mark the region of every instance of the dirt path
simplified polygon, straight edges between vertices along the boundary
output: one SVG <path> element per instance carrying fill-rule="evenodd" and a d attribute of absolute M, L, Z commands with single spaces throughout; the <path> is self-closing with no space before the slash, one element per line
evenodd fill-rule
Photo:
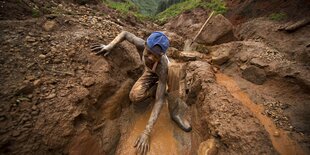
<path fill-rule="evenodd" d="M 216 75 L 216 79 L 219 84 L 225 86 L 232 95 L 237 99 L 242 102 L 242 104 L 252 111 L 252 112 L 256 118 L 257 117 L 264 126 L 270 137 L 272 141 L 272 143 L 276 150 L 282 155 L 289 155 L 296 154 L 300 155 L 305 154 L 302 150 L 299 145 L 298 145 L 293 141 L 292 141 L 284 130 L 277 128 L 270 118 L 262 114 L 263 110 L 263 106 L 256 104 L 250 99 L 248 95 L 239 88 L 237 84 L 233 79 L 226 75 L 221 73 L 217 73 Z"/>
<path fill-rule="evenodd" d="M 184 148 L 182 143 L 184 138 L 189 138 L 190 134 L 178 134 L 181 132 L 170 118 L 167 105 L 165 105 L 162 110 L 151 135 L 150 146 L 150 152 L 147 154 L 151 155 L 166 154 L 172 155 L 185 154 L 181 151 L 185 149 Z M 145 127 L 151 113 L 152 108 L 150 105 L 147 110 L 140 114 L 137 114 L 136 118 L 133 122 L 133 127 L 127 127 L 133 129 L 128 131 L 124 136 L 123 135 L 121 140 L 116 154 L 120 155 L 125 154 L 132 155 L 130 154 L 135 154 L 135 149 L 133 145 L 137 137 L 141 134 Z M 190 141 L 187 141 L 187 146 L 190 146 Z"/>

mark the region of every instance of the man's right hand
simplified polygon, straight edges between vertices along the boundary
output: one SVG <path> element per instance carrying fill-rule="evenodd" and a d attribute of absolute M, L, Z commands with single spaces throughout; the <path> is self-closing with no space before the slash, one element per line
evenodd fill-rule
<path fill-rule="evenodd" d="M 110 52 L 110 50 L 107 45 L 101 44 L 95 44 L 91 46 L 91 50 L 97 54 L 97 55 L 102 54 L 105 56 L 107 56 Z"/>
<path fill-rule="evenodd" d="M 150 150 L 149 139 L 149 134 L 146 134 L 144 131 L 137 139 L 134 145 L 135 149 L 136 147 L 137 154 L 142 155 L 146 155 L 149 150 Z"/>

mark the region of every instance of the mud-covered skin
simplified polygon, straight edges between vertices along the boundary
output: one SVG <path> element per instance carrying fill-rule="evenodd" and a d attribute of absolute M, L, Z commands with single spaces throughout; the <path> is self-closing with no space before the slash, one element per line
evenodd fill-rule
<path fill-rule="evenodd" d="M 121 42 L 125 40 L 129 41 L 129 42 L 134 44 L 137 48 L 140 55 L 141 55 L 144 49 L 145 41 L 142 39 L 138 37 L 133 34 L 126 31 L 122 31 L 114 40 L 107 45 L 101 44 L 96 44 L 91 47 L 92 51 L 95 51 L 97 55 L 98 54 L 104 54 L 104 56 L 107 56 L 114 47 Z"/>
<path fill-rule="evenodd" d="M 168 60 L 161 56 L 155 55 L 152 56 L 152 52 L 148 52 L 146 48 L 144 48 L 145 42 L 144 40 L 138 37 L 131 33 L 124 31 L 123 31 L 110 43 L 108 45 L 98 44 L 91 47 L 91 50 L 96 52 L 96 54 L 104 54 L 104 56 L 108 55 L 111 50 L 112 49 L 119 43 L 125 40 L 129 41 L 129 42 L 134 44 L 137 48 L 140 54 L 142 53 L 142 49 L 144 49 L 143 51 L 144 63 L 147 64 L 154 64 L 156 60 L 159 61 L 155 71 L 159 78 L 158 84 L 156 92 L 156 98 L 154 106 L 150 117 L 145 129 L 141 135 L 138 138 L 134 146 L 140 154 L 146 154 L 149 149 L 149 136 L 156 121 L 163 106 L 164 102 L 166 88 L 168 69 Z M 144 68 L 149 69 L 146 64 Z"/>

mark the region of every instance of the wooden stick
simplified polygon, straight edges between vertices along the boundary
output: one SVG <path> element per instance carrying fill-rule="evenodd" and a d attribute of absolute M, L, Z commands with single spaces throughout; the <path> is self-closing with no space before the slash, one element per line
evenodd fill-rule
<path fill-rule="evenodd" d="M 285 28 L 285 31 L 287 31 L 291 32 L 303 27 L 304 26 L 308 25 L 310 22 L 310 18 L 306 18 L 308 19 L 304 19 L 297 22 Z"/>
<path fill-rule="evenodd" d="M 197 38 L 199 36 L 203 29 L 206 25 L 207 23 L 211 18 L 214 13 L 214 11 L 212 11 L 212 12 L 208 18 L 200 29 L 199 31 L 194 38 L 190 45 L 192 45 L 192 44 Z"/>

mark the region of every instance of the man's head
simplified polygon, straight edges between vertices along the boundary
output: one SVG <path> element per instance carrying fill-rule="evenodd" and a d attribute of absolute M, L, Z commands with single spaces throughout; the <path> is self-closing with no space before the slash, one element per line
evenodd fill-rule
<path fill-rule="evenodd" d="M 148 50 L 157 55 L 161 55 L 160 56 L 165 54 L 169 46 L 169 40 L 168 38 L 163 32 L 155 31 L 147 38 L 146 45 L 148 49 Z"/>

